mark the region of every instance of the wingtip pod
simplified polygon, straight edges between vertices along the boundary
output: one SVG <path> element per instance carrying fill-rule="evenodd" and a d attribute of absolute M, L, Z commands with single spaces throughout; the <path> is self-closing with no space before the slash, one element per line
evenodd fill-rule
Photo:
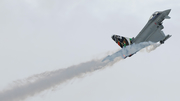
<path fill-rule="evenodd" d="M 167 35 L 164 39 L 160 41 L 161 44 L 165 44 L 163 43 L 173 35 Z"/>

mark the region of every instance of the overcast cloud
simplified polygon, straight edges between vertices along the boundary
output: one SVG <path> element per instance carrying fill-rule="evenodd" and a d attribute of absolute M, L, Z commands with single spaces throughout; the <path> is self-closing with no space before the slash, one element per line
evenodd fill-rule
<path fill-rule="evenodd" d="M 78 0 L 75 1 L 71 0 L 50 0 L 1 0 L 0 3 L 0 60 L 0 80 L 1 78 L 0 87 L 1 90 L 11 87 L 12 83 L 39 73 L 64 68 L 84 62 L 104 56 L 107 51 L 111 52 L 120 48 L 111 39 L 111 34 L 118 34 L 123 36 L 132 37 L 136 36 L 144 26 L 152 13 L 156 11 L 160 11 L 168 9 L 172 9 L 170 15 L 171 19 L 163 21 L 165 34 L 170 34 L 173 36 L 154 51 L 150 53 L 140 52 L 133 56 L 112 66 L 112 68 L 106 69 L 100 72 L 96 72 L 92 75 L 81 79 L 81 81 L 77 80 L 71 81 L 67 84 L 61 85 L 59 89 L 54 92 L 45 91 L 45 94 L 40 95 L 27 99 L 27 101 L 51 101 L 49 100 L 57 101 L 61 100 L 72 101 L 76 100 L 79 101 L 101 101 L 99 100 L 108 101 L 130 101 L 157 101 L 161 100 L 166 101 L 179 101 L 180 89 L 180 83 L 179 79 L 180 75 L 179 62 L 180 59 L 179 54 L 180 48 L 178 47 L 179 33 L 179 16 L 180 2 L 177 0 L 150 0 L 146 1 L 140 0 L 132 1 L 134 0 Z"/>

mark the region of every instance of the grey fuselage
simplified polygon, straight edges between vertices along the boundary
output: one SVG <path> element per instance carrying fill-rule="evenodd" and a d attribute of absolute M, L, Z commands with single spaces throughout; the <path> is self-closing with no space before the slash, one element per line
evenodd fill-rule
<path fill-rule="evenodd" d="M 142 42 L 152 41 L 153 42 L 157 42 L 162 40 L 166 37 L 162 30 L 164 28 L 162 24 L 162 22 L 165 18 L 169 19 L 167 18 L 171 18 L 167 15 L 170 13 L 171 9 L 166 10 L 161 12 L 155 12 L 151 17 L 145 26 L 136 37 L 132 39 L 132 43 L 137 43 L 135 44 Z"/>

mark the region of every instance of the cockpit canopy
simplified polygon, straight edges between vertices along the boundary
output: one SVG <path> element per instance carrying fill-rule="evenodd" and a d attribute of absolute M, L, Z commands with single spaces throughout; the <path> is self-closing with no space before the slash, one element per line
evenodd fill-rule
<path fill-rule="evenodd" d="M 161 13 L 157 11 L 156 12 L 152 14 L 149 20 L 153 19 L 158 15 Z"/>

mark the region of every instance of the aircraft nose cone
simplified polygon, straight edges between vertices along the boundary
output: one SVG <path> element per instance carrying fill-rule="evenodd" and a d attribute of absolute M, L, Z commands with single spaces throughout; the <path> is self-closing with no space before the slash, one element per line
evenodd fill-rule
<path fill-rule="evenodd" d="M 169 9 L 167 10 L 163 11 L 168 15 L 170 13 L 171 9 Z"/>

